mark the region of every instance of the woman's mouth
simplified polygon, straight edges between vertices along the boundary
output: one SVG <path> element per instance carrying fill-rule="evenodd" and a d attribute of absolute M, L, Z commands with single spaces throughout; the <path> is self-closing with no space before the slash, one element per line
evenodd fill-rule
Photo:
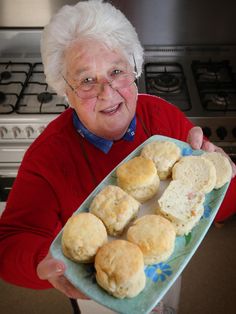
<path fill-rule="evenodd" d="M 119 103 L 119 104 L 113 106 L 106 109 L 100 111 L 101 113 L 111 115 L 117 112 L 120 108 L 122 104 L 123 103 Z"/>

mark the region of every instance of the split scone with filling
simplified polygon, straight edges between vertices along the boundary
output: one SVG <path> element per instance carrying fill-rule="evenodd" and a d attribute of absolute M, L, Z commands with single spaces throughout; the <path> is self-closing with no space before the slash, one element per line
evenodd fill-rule
<path fill-rule="evenodd" d="M 168 259 L 174 250 L 176 234 L 175 229 L 173 225 L 170 221 L 163 217 L 159 215 L 145 215 L 135 221 L 132 226 L 130 226 L 127 232 L 127 240 L 139 246 L 143 254 L 144 258 L 144 263 L 151 265 L 157 263 L 162 262 Z"/>
<path fill-rule="evenodd" d="M 116 169 L 117 179 L 117 184 L 124 190 L 131 195 L 137 200 L 142 203 L 153 197 L 157 192 L 159 187 L 160 181 L 154 162 L 152 160 L 139 156 L 140 157 L 135 157 L 124 163 Z"/>
<path fill-rule="evenodd" d="M 103 222 L 107 229 L 108 234 L 112 236 L 120 235 L 123 231 L 127 224 L 134 218 L 135 218 L 140 206 L 140 203 L 127 193 L 117 186 L 109 185 L 104 188 L 96 195 L 91 204 L 89 210 L 90 212 L 100 218 Z"/>
<path fill-rule="evenodd" d="M 207 152 L 203 154 L 202 157 L 207 159 L 211 161 L 214 165 L 216 170 L 216 183 L 214 188 L 218 189 L 222 187 L 223 185 L 231 180 L 232 174 L 232 168 L 230 163 L 227 157 L 218 152 Z"/>
<path fill-rule="evenodd" d="M 157 213 L 164 216 L 166 218 L 171 221 L 175 228 L 177 235 L 181 235 L 188 234 L 192 229 L 199 221 L 204 212 L 204 208 L 203 204 L 205 200 L 205 194 L 195 189 L 190 185 L 186 184 L 179 180 L 172 180 L 158 201 Z"/>
<path fill-rule="evenodd" d="M 214 165 L 211 161 L 206 159 L 201 156 L 187 156 L 181 158 L 174 166 L 172 170 L 172 176 L 173 180 L 179 180 L 188 185 L 190 185 L 194 188 L 204 193 L 208 193 L 212 191 L 216 184 L 216 170 Z"/>
<path fill-rule="evenodd" d="M 173 142 L 165 141 L 154 141 L 149 143 L 144 146 L 141 152 L 141 156 L 152 160 L 156 166 L 158 175 L 161 180 L 164 180 L 171 176 L 171 173 L 173 165 L 180 159 L 181 155 L 181 151 L 179 147 Z"/>
<path fill-rule="evenodd" d="M 96 280 L 99 285 L 110 294 L 117 298 L 131 298 L 137 296 L 144 288 L 146 283 L 146 279 L 144 271 L 144 266 L 143 255 L 139 247 L 132 243 L 124 240 L 113 240 L 102 246 L 98 251 L 95 258 Z"/>
<path fill-rule="evenodd" d="M 98 249 L 105 243 L 108 241 L 107 232 L 105 227 L 101 220 L 91 213 L 84 212 L 74 215 L 69 218 L 64 227 L 62 235 L 62 251 L 65 256 L 72 260 L 76 262 L 84 263 L 88 263 L 93 262 Z"/>

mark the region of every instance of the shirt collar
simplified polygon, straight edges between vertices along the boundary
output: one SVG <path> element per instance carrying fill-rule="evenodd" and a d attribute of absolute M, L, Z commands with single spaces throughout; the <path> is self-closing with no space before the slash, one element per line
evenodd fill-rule
<path fill-rule="evenodd" d="M 73 110 L 73 122 L 74 126 L 79 134 L 87 140 L 96 147 L 105 153 L 108 153 L 111 148 L 113 144 L 113 140 L 108 140 L 98 136 L 90 132 L 82 123 L 77 115 L 75 110 Z M 131 141 L 134 139 L 136 128 L 136 116 L 134 116 L 124 136 L 123 135 L 123 139 L 127 141 Z"/>

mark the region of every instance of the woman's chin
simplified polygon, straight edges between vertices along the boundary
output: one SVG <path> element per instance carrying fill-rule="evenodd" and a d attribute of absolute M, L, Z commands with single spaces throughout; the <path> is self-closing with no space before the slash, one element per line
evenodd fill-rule
<path fill-rule="evenodd" d="M 115 131 L 113 127 L 113 130 L 106 133 L 104 133 L 104 135 L 102 137 L 109 140 L 115 140 L 113 141 L 119 140 L 123 137 L 126 132 L 127 128 L 127 127 L 122 129 L 116 130 Z"/>

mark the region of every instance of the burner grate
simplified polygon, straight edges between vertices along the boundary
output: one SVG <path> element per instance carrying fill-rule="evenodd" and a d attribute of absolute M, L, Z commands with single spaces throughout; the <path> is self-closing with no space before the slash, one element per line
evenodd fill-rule
<path fill-rule="evenodd" d="M 10 114 L 14 112 L 18 114 L 59 114 L 69 107 L 64 98 L 59 96 L 52 90 L 51 90 L 46 82 L 42 63 L 23 63 L 10 61 L 8 62 L 0 63 L 0 114 Z"/>
<path fill-rule="evenodd" d="M 0 63 L 0 114 L 9 114 L 15 111 L 16 105 L 19 98 L 21 94 L 30 72 L 32 65 L 29 63 L 17 63 L 9 61 L 9 62 Z"/>
<path fill-rule="evenodd" d="M 186 81 L 183 70 L 181 65 L 177 63 L 160 63 L 156 62 L 154 63 L 149 63 L 145 64 L 145 77 L 146 91 L 153 95 L 159 96 L 176 105 L 183 111 L 191 110 L 191 104 L 187 86 Z"/>
<path fill-rule="evenodd" d="M 215 62 L 211 60 L 202 62 L 195 60 L 192 63 L 192 69 L 197 86 L 197 87 L 203 107 L 208 111 L 220 111 L 224 112 L 231 111 L 236 111 L 236 76 L 228 60 L 219 61 Z"/>

